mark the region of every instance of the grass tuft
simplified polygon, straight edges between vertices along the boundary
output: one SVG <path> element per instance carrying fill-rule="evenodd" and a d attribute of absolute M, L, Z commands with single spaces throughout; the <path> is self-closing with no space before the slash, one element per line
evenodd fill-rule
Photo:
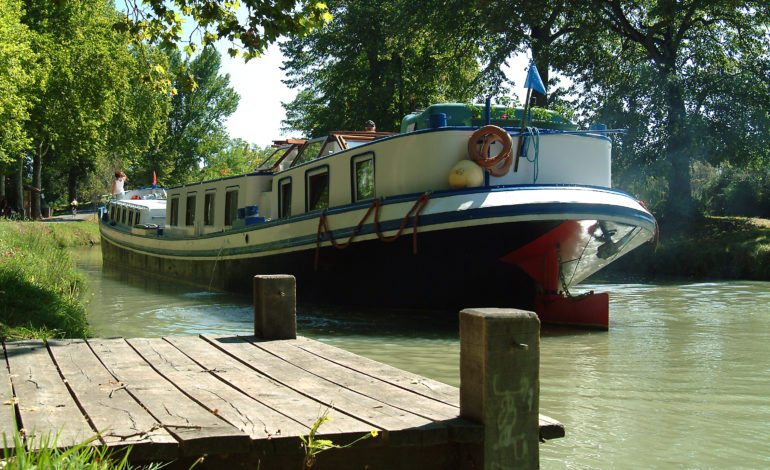
<path fill-rule="evenodd" d="M 141 467 L 135 467 L 130 465 L 128 460 L 130 449 L 116 451 L 112 451 L 105 447 L 93 445 L 94 437 L 68 449 L 58 449 L 56 445 L 56 438 L 52 439 L 47 436 L 40 438 L 39 449 L 34 451 L 28 450 L 20 434 L 16 432 L 12 438 L 12 442 L 7 442 L 6 435 L 2 435 L 4 448 L 3 457 L 0 461 L 0 470 L 27 470 L 40 469 L 63 470 L 131 470 L 135 468 L 141 468 L 147 470 L 155 470 L 161 468 L 164 464 L 156 463 Z"/>

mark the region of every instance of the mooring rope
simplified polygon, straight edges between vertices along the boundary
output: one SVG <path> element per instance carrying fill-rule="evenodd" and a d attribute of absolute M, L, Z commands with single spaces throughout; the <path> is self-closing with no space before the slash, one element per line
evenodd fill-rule
<path fill-rule="evenodd" d="M 336 242 L 328 226 L 328 221 L 326 215 L 326 209 L 322 212 L 319 218 L 319 224 L 317 234 L 317 240 L 314 267 L 318 270 L 320 249 L 321 243 L 321 233 L 322 229 L 333 246 L 338 249 L 346 249 L 352 242 L 359 231 L 374 209 L 374 226 L 375 232 L 379 240 L 385 242 L 392 242 L 399 238 L 404 230 L 409 219 L 413 214 L 413 254 L 417 254 L 417 237 L 418 219 L 419 215 L 427 203 L 430 197 L 430 193 L 425 193 L 418 198 L 403 219 L 400 227 L 397 233 L 390 237 L 385 237 L 380 230 L 379 225 L 379 213 L 381 205 L 379 198 L 374 200 L 363 217 L 355 228 L 346 242 L 342 244 Z"/>
<path fill-rule="evenodd" d="M 533 163 L 533 183 L 536 183 L 539 175 L 539 144 L 540 132 L 537 127 L 527 127 L 526 130 L 528 134 L 528 138 L 526 144 L 522 150 L 522 155 L 528 162 Z M 534 149 L 534 155 L 532 159 L 529 158 L 528 153 L 529 143 L 530 139 L 533 143 Z"/>
<path fill-rule="evenodd" d="M 224 247 L 227 243 L 227 239 L 226 238 L 223 242 L 222 246 L 220 248 L 216 258 L 213 266 L 209 285 L 208 290 L 208 292 L 211 292 L 211 286 L 212 286 L 215 273 L 216 266 L 220 257 Z"/>

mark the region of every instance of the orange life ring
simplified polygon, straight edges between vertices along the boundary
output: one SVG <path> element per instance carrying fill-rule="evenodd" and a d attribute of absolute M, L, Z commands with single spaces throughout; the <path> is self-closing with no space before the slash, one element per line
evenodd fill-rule
<path fill-rule="evenodd" d="M 512 140 L 508 132 L 497 126 L 491 125 L 487 125 L 474 132 L 469 139 L 468 144 L 468 152 L 470 159 L 480 166 L 485 168 L 487 172 L 495 176 L 503 176 L 508 170 L 512 162 Z M 499 154 L 493 157 L 487 157 L 488 149 L 496 142 L 502 143 L 503 148 Z M 495 166 L 502 162 L 503 166 Z"/>

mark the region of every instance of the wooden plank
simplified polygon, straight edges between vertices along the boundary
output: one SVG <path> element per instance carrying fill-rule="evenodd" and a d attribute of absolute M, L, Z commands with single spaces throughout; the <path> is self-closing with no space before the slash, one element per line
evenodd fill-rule
<path fill-rule="evenodd" d="M 235 389 L 212 375 L 210 370 L 202 368 L 170 343 L 159 339 L 128 339 L 129 343 L 155 370 L 177 386 L 187 395 L 211 410 L 215 410 L 217 415 L 247 434 L 254 440 L 287 437 L 298 440 L 298 435 L 308 433 L 308 427 L 292 420 Z M 198 347 L 211 349 L 211 345 L 197 338 Z"/>
<path fill-rule="evenodd" d="M 7 364 L 5 355 L 4 347 L 0 359 L 2 365 L 0 372 L 0 403 L 3 403 L 0 406 L 0 443 L 5 436 L 5 442 L 12 443 L 14 434 L 17 430 L 15 408 L 15 399 L 12 388 Z"/>
<path fill-rule="evenodd" d="M 18 407 L 21 418 L 21 425 L 26 431 L 28 448 L 38 449 L 46 438 L 51 444 L 56 438 L 56 446 L 61 447 L 70 447 L 93 438 L 96 434 L 72 398 L 43 342 L 38 340 L 5 343 L 6 351 L 12 382 L 18 402 Z"/>
<path fill-rule="evenodd" d="M 448 438 L 447 427 L 437 426 L 430 420 L 346 389 L 302 369 L 239 338 L 201 335 L 206 339 L 243 362 L 276 381 L 307 396 L 311 396 L 325 404 L 357 418 L 389 433 L 388 439 L 394 440 L 393 431 L 411 431 L 396 437 L 403 444 L 418 442 L 426 438 L 432 443 Z"/>
<path fill-rule="evenodd" d="M 322 403 L 299 393 L 268 378 L 219 349 L 199 338 L 181 337 L 169 337 L 165 339 L 171 343 L 203 368 L 209 371 L 218 378 L 238 390 L 265 405 L 305 425 L 309 431 L 325 407 Z M 323 433 L 343 433 L 347 432 L 364 433 L 371 430 L 372 426 L 332 408 L 328 416 L 333 419 L 323 425 Z M 209 348 L 202 348 L 200 343 L 205 343 Z"/>
<path fill-rule="evenodd" d="M 254 343 L 257 347 L 277 356 L 310 373 L 323 378 L 345 388 L 400 409 L 416 414 L 433 421 L 438 421 L 452 419 L 458 417 L 458 408 L 454 406 L 429 398 L 379 379 L 372 374 L 348 368 L 316 355 L 298 347 L 296 340 L 283 340 L 281 341 L 260 341 Z"/>
<path fill-rule="evenodd" d="M 296 346 L 300 348 L 343 366 L 388 382 L 394 385 L 434 399 L 459 408 L 459 388 L 433 380 L 357 355 L 333 346 L 303 337 L 297 336 Z M 540 414 L 540 438 L 544 440 L 565 437 L 564 425 L 550 417 Z"/>
<path fill-rule="evenodd" d="M 77 401 L 108 446 L 117 446 L 132 445 L 131 455 L 136 458 L 151 459 L 168 459 L 178 455 L 178 442 L 127 393 L 124 384 L 115 379 L 104 367 L 83 340 L 48 340 L 49 350 Z"/>
<path fill-rule="evenodd" d="M 88 343 L 113 376 L 126 385 L 126 390 L 158 421 L 179 441 L 182 455 L 198 455 L 214 453 L 246 452 L 251 441 L 247 435 L 223 420 L 182 393 L 171 383 L 157 373 L 122 339 L 89 339 Z"/>
<path fill-rule="evenodd" d="M 330 361 L 345 367 L 390 383 L 393 385 L 453 406 L 459 409 L 459 388 L 430 379 L 363 357 L 333 346 L 303 337 L 298 337 L 296 346 Z"/>

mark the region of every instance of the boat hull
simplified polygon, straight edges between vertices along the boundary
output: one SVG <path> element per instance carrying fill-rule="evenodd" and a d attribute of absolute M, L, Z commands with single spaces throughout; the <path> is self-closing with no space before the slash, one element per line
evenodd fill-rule
<path fill-rule="evenodd" d="M 102 222 L 103 255 L 105 263 L 192 283 L 207 289 L 251 293 L 254 274 L 291 274 L 296 276 L 299 299 L 307 301 L 351 305 L 367 305 L 454 310 L 470 307 L 511 307 L 533 309 L 536 294 L 559 289 L 532 275 L 527 263 L 510 259 L 545 259 L 538 251 L 527 251 L 539 240 L 546 240 L 556 253 L 559 279 L 565 286 L 573 284 L 652 237 L 655 220 L 634 198 L 614 190 L 580 187 L 520 187 L 435 193 L 419 216 L 415 244 L 414 217 L 405 217 L 420 195 L 384 202 L 379 227 L 384 237 L 378 236 L 366 204 L 325 213 L 332 237 L 340 244 L 348 240 L 360 220 L 356 236 L 346 249 L 337 249 L 319 229 L 320 212 L 280 223 L 253 228 L 236 234 L 213 236 L 203 239 L 170 240 L 162 236 L 136 236 Z M 617 251 L 608 256 L 599 249 L 606 240 L 596 228 L 600 225 L 616 236 Z M 387 243 L 380 238 L 393 236 L 405 219 L 405 230 L 397 240 Z"/>

